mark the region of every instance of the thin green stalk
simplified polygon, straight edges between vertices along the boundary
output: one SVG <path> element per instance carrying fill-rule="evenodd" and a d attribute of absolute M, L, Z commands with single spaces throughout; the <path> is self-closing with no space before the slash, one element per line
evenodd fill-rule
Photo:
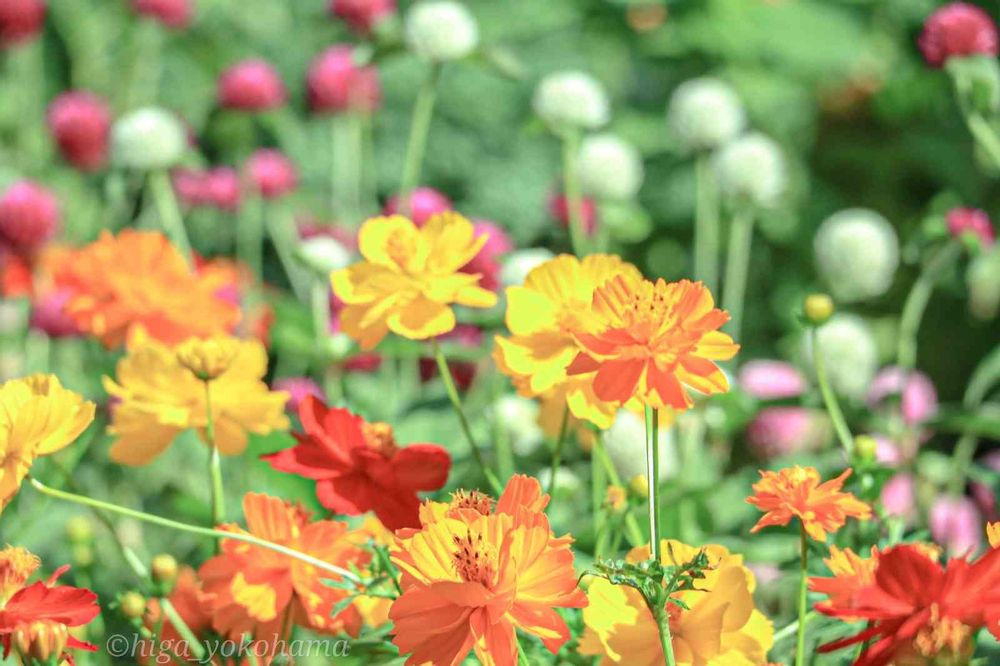
<path fill-rule="evenodd" d="M 978 145 L 986 152 L 995 166 L 1000 168 L 1000 139 L 989 122 L 982 115 L 977 112 L 970 112 L 965 114 L 965 120 L 970 132 Z"/>
<path fill-rule="evenodd" d="M 608 516 L 604 506 L 610 474 L 602 459 L 596 455 L 592 455 L 591 462 L 591 492 L 592 518 L 594 526 L 595 538 L 594 559 L 599 560 L 604 556 L 607 531 Z M 597 444 L 595 442 L 595 453 Z"/>
<path fill-rule="evenodd" d="M 694 274 L 696 279 L 702 281 L 712 294 L 717 293 L 718 281 L 719 237 L 719 198 L 717 185 L 711 168 L 709 154 L 699 154 L 695 161 L 696 197 L 694 240 Z"/>
<path fill-rule="evenodd" d="M 807 619 L 808 563 L 808 539 L 804 525 L 800 525 L 800 581 L 798 595 L 798 623 L 796 633 L 796 651 L 795 666 L 805 666 L 805 639 Z"/>
<path fill-rule="evenodd" d="M 161 226 L 168 239 L 175 245 L 190 265 L 192 261 L 192 251 L 173 189 L 168 174 L 165 169 L 151 171 L 148 175 L 148 181 Z"/>
<path fill-rule="evenodd" d="M 209 473 L 211 486 L 212 525 L 217 526 L 223 524 L 225 517 L 225 499 L 221 466 L 221 458 L 219 450 L 215 442 L 215 435 L 214 420 L 212 412 L 210 381 L 204 381 L 206 408 L 206 425 L 205 429 L 206 441 L 210 451 Z"/>
<path fill-rule="evenodd" d="M 476 462 L 494 491 L 498 494 L 502 491 L 502 487 L 496 476 L 486 464 L 473 436 L 462 406 L 460 397 L 446 360 L 438 342 L 435 338 L 432 342 L 433 350 L 439 373 L 445 385 L 449 399 L 459 419 L 462 430 Z"/>
<path fill-rule="evenodd" d="M 596 431 L 594 444 L 591 454 L 593 459 L 597 460 L 602 466 L 611 484 L 624 488 L 622 481 L 608 455 L 604 446 L 602 434 Z M 626 535 L 634 547 L 640 545 L 645 541 L 638 523 L 634 515 L 630 512 L 627 512 L 624 520 Z"/>
<path fill-rule="evenodd" d="M 296 260 L 294 254 L 299 239 L 293 218 L 286 209 L 276 210 L 276 205 L 265 205 L 265 216 L 270 218 L 269 224 L 266 224 L 273 245 L 294 293 L 299 300 L 304 303 L 309 300 L 309 276 L 305 273 L 305 269 Z M 267 216 L 267 211 L 272 214 Z"/>
<path fill-rule="evenodd" d="M 205 658 L 205 651 L 204 647 L 194 633 L 186 623 L 168 598 L 162 597 L 159 600 L 159 604 L 165 617 L 169 620 L 183 640 L 190 646 L 193 656 L 200 662 Z"/>
<path fill-rule="evenodd" d="M 665 664 L 668 666 L 675 666 L 676 662 L 672 644 L 672 639 L 669 621 L 669 613 L 665 607 L 654 613 L 654 618 L 657 624 L 661 647 L 664 657 Z"/>
<path fill-rule="evenodd" d="M 339 576 L 354 583 L 361 583 L 360 579 L 350 571 L 307 554 L 257 537 L 251 534 L 240 532 L 231 532 L 187 524 L 92 498 L 50 488 L 33 477 L 29 477 L 30 484 L 38 491 L 48 496 L 101 510 L 107 511 L 156 525 L 215 539 L 227 539 L 244 542 L 276 552 L 311 565 L 325 572 Z"/>
<path fill-rule="evenodd" d="M 329 336 L 330 318 L 329 290 L 326 280 L 316 276 L 312 282 L 310 299 L 313 323 L 313 331 L 316 344 L 319 345 L 322 340 Z"/>
<path fill-rule="evenodd" d="M 516 637 L 517 647 L 517 662 L 519 666 L 531 666 L 530 662 L 519 637 Z"/>
<path fill-rule="evenodd" d="M 926 263 L 908 295 L 901 314 L 897 350 L 897 364 L 905 370 L 913 369 L 916 364 L 919 328 L 927 305 L 940 275 L 956 261 L 962 250 L 960 242 L 952 240 L 937 251 Z"/>
<path fill-rule="evenodd" d="M 824 361 L 819 343 L 819 336 L 816 327 L 811 327 L 809 333 L 811 337 L 811 347 L 816 377 L 825 406 L 832 422 L 839 441 L 844 450 L 848 460 L 851 460 L 853 452 L 853 438 L 837 399 L 828 380 Z"/>
<path fill-rule="evenodd" d="M 659 533 L 659 509 L 658 492 L 659 480 L 658 411 L 647 405 L 645 409 L 647 464 L 647 483 L 648 487 L 650 542 L 651 558 L 655 561 L 661 561 Z"/>
<path fill-rule="evenodd" d="M 241 262 L 248 266 L 257 284 L 263 280 L 263 247 L 264 225 L 264 209 L 262 201 L 258 195 L 248 195 L 244 203 L 237 221 L 237 255 Z"/>
<path fill-rule="evenodd" d="M 554 446 L 551 464 L 551 474 L 546 492 L 551 494 L 555 484 L 556 473 L 561 462 L 563 444 L 567 434 L 570 414 L 568 406 L 565 406 L 557 439 Z"/>
<path fill-rule="evenodd" d="M 409 196 L 419 183 L 423 161 L 435 103 L 437 85 L 441 70 L 441 64 L 432 64 L 420 89 L 415 103 L 400 186 L 399 201 L 403 213 L 409 215 Z"/>
<path fill-rule="evenodd" d="M 561 135 L 562 143 L 564 194 L 567 206 L 569 234 L 574 255 L 581 257 L 587 254 L 586 245 L 586 230 L 584 225 L 583 206 L 583 199 L 579 181 L 577 162 L 581 138 L 578 132 L 571 130 L 567 130 Z"/>
<path fill-rule="evenodd" d="M 780 629 L 775 631 L 774 636 L 774 644 L 776 645 L 788 637 L 797 633 L 799 625 L 803 623 L 797 619 Z M 810 611 L 805 614 L 804 624 L 807 624 L 820 615 L 814 611 Z"/>
<path fill-rule="evenodd" d="M 734 215 L 731 224 L 722 301 L 723 307 L 730 315 L 729 329 L 734 337 L 739 340 L 752 244 L 753 228 L 753 216 L 748 210 L 741 210 Z"/>

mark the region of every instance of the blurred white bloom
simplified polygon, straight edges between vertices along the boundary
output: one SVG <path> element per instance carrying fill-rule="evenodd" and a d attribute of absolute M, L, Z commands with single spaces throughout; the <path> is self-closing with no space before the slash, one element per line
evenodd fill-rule
<path fill-rule="evenodd" d="M 555 257 L 552 252 L 544 248 L 530 248 L 509 253 L 502 261 L 501 281 L 504 286 L 515 286 L 522 285 L 528 274 L 532 270 L 539 265 Z"/>
<path fill-rule="evenodd" d="M 585 486 L 579 476 L 567 467 L 562 466 L 556 469 L 555 483 L 550 485 L 552 473 L 550 468 L 545 468 L 539 471 L 537 478 L 543 489 L 552 488 L 551 494 L 555 497 L 562 499 L 572 498 L 575 496 L 580 495 Z"/>
<path fill-rule="evenodd" d="M 147 107 L 132 112 L 117 120 L 112 129 L 111 146 L 112 160 L 117 166 L 125 168 L 150 171 L 170 168 L 178 163 L 187 148 L 188 141 L 185 129 L 177 117 L 169 111 L 156 107 Z"/>
<path fill-rule="evenodd" d="M 513 452 L 519 456 L 529 456 L 537 450 L 544 440 L 544 434 L 538 423 L 538 418 L 540 409 L 537 402 L 517 395 L 506 395 L 497 400 L 494 406 L 497 425 L 503 429 L 509 439 Z"/>
<path fill-rule="evenodd" d="M 995 244 L 988 250 L 978 255 L 971 261 L 966 273 L 966 281 L 969 292 L 969 308 L 972 315 L 978 319 L 988 321 L 996 317 L 1000 308 L 1000 244 Z"/>
<path fill-rule="evenodd" d="M 738 97 L 731 87 L 723 81 L 710 77 L 687 80 L 675 90 L 670 100 L 667 111 L 667 122 L 670 130 L 684 148 L 690 151 L 712 149 L 722 145 L 739 135 L 746 123 L 745 113 Z"/>
<path fill-rule="evenodd" d="M 585 138 L 581 145 L 577 165 L 581 185 L 584 191 L 599 198 L 622 199 L 631 199 L 636 195 L 642 184 L 644 172 L 642 159 L 635 147 L 613 134 L 600 134 Z"/>
<path fill-rule="evenodd" d="M 759 133 L 750 133 L 734 140 L 722 147 L 716 156 L 714 165 L 720 189 L 728 197 L 762 207 L 773 206 L 784 192 L 787 184 L 786 168 L 780 147 L 771 139 Z"/>
<path fill-rule="evenodd" d="M 596 129 L 606 124 L 610 116 L 610 103 L 602 85 L 592 75 L 579 71 L 565 71 L 551 74 L 542 79 L 536 88 L 533 99 L 533 107 L 536 113 L 551 126 L 555 128 L 563 128 Z"/>
<path fill-rule="evenodd" d="M 889 289 L 899 263 L 899 242 L 892 226 L 882 215 L 867 209 L 855 208 L 841 211 L 827 218 L 821 225 L 814 239 L 814 250 L 817 270 L 835 298 L 842 302 L 855 302 L 880 296 Z"/>
<path fill-rule="evenodd" d="M 478 44 L 479 37 L 477 23 L 464 5 L 448 0 L 434 0 L 416 4 L 408 12 L 405 19 L 405 35 L 408 46 L 416 54 L 431 61 L 442 62 L 460 59 L 472 52 Z"/>
<path fill-rule="evenodd" d="M 340 242 L 328 236 L 317 236 L 302 241 L 296 252 L 297 257 L 307 266 L 318 273 L 323 274 L 346 267 L 352 263 L 352 255 Z"/>
<path fill-rule="evenodd" d="M 859 316 L 846 313 L 837 313 L 826 323 L 819 327 L 817 334 L 827 376 L 834 391 L 858 403 L 863 400 L 879 366 L 876 343 L 868 324 Z M 804 360 L 810 372 L 815 373 L 812 353 L 811 336 L 804 336 L 803 351 Z"/>
<path fill-rule="evenodd" d="M 604 434 L 604 442 L 607 453 L 623 483 L 627 483 L 637 475 L 646 475 L 645 423 L 643 417 L 625 409 L 620 409 L 611 426 Z M 675 448 L 672 428 L 661 427 L 659 436 L 660 454 L 660 466 L 659 473 L 661 480 L 673 475 L 676 471 Z"/>

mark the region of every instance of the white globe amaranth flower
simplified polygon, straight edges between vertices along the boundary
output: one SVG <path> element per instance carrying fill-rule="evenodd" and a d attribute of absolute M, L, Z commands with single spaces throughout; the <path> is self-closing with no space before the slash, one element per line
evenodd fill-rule
<path fill-rule="evenodd" d="M 899 241 L 892 226 L 880 213 L 862 208 L 842 210 L 827 218 L 821 225 L 814 239 L 814 251 L 817 270 L 834 297 L 840 302 L 856 302 L 880 296 L 889 289 L 899 264 Z"/>
<path fill-rule="evenodd" d="M 479 40 L 479 32 L 476 20 L 463 4 L 447 0 L 433 0 L 419 3 L 410 8 L 405 19 L 405 40 L 410 49 L 419 56 L 434 62 L 443 62 L 461 59 L 469 54 L 477 47 Z"/>
<path fill-rule="evenodd" d="M 837 313 L 817 330 L 817 335 L 826 373 L 832 388 L 837 393 L 858 403 L 864 399 L 878 368 L 878 356 L 876 342 L 869 326 L 860 316 L 847 313 Z M 813 362 L 811 336 L 804 336 L 803 354 L 806 365 L 813 375 L 815 366 Z"/>
<path fill-rule="evenodd" d="M 596 129 L 606 124 L 610 118 L 610 101 L 601 83 L 590 74 L 580 71 L 564 71 L 551 74 L 542 79 L 536 87 L 532 103 L 535 112 L 553 128 Z"/>
<path fill-rule="evenodd" d="M 352 263 L 352 254 L 338 241 L 328 236 L 317 236 L 302 241 L 296 251 L 297 258 L 309 268 L 320 274 L 326 274 L 346 267 Z"/>
<path fill-rule="evenodd" d="M 187 134 L 181 122 L 173 113 L 158 107 L 146 107 L 127 114 L 116 121 L 112 129 L 111 140 L 111 151 L 113 163 L 122 168 L 150 171 L 170 168 L 178 163 L 187 149 L 188 141 Z"/>
<path fill-rule="evenodd" d="M 505 287 L 522 285 L 530 271 L 545 262 L 553 259 L 555 255 L 546 248 L 530 248 L 509 253 L 502 261 L 501 274 L 500 273 L 501 282 Z"/>
<path fill-rule="evenodd" d="M 643 182 L 644 168 L 642 159 L 637 149 L 632 145 L 615 135 L 609 133 L 590 136 L 584 139 L 581 145 L 577 161 L 577 166 L 580 183 L 585 192 L 599 198 L 616 199 L 631 199 L 637 194 Z"/>
<path fill-rule="evenodd" d="M 714 165 L 719 187 L 723 194 L 736 201 L 748 203 L 761 207 L 772 207 L 786 190 L 787 178 L 785 161 L 779 145 L 767 136 L 759 133 L 750 133 L 731 141 L 721 148 L 715 157 Z"/>
<path fill-rule="evenodd" d="M 505 395 L 498 399 L 494 406 L 496 422 L 509 439 L 511 447 L 515 454 L 519 456 L 529 456 L 536 451 L 544 441 L 544 433 L 538 423 L 540 408 L 537 402 L 517 395 Z"/>
<path fill-rule="evenodd" d="M 732 140 L 742 132 L 746 124 L 745 111 L 738 96 L 730 86 L 721 80 L 710 77 L 700 77 L 683 82 L 674 92 L 667 107 L 667 126 L 683 148 L 689 151 L 714 149 Z"/>
<path fill-rule="evenodd" d="M 647 476 L 646 464 L 645 425 L 643 417 L 625 409 L 619 409 L 611 426 L 604 434 L 604 443 L 606 451 L 622 482 L 626 484 L 637 475 Z M 672 433 L 674 429 L 661 427 L 659 436 L 660 454 L 659 477 L 663 479 L 674 475 L 677 468 L 675 444 Z"/>

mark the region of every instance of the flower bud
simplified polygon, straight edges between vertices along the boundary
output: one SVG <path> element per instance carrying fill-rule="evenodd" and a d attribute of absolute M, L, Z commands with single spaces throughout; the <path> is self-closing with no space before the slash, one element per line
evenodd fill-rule
<path fill-rule="evenodd" d="M 667 108 L 667 121 L 669 129 L 683 148 L 689 151 L 712 150 L 733 140 L 742 132 L 746 122 L 745 114 L 739 98 L 729 85 L 715 78 L 705 77 L 687 80 L 674 91 Z"/>
<path fill-rule="evenodd" d="M 247 175 L 255 190 L 265 199 L 274 199 L 284 196 L 296 188 L 298 176 L 297 172 L 292 162 L 280 151 L 273 149 L 262 149 L 255 152 L 248 160 L 246 166 Z"/>
<path fill-rule="evenodd" d="M 234 64 L 222 73 L 218 80 L 218 103 L 225 108 L 246 111 L 263 111 L 279 107 L 287 101 L 285 87 L 279 75 L 272 65 L 263 59 L 255 58 Z"/>
<path fill-rule="evenodd" d="M 567 197 L 561 194 L 551 196 L 548 202 L 549 214 L 558 221 L 563 228 L 568 228 L 570 221 L 569 203 Z M 597 216 L 597 206 L 593 198 L 583 197 L 581 201 L 581 213 L 584 231 L 586 235 L 591 236 L 596 232 L 598 223 Z"/>
<path fill-rule="evenodd" d="M 989 14 L 979 7 L 965 2 L 954 2 L 939 8 L 926 19 L 922 33 L 918 39 L 918 45 L 927 63 L 933 67 L 942 67 L 949 58 L 981 54 L 995 57 L 998 53 L 998 41 L 997 28 Z"/>
<path fill-rule="evenodd" d="M 73 91 L 61 94 L 49 106 L 47 114 L 48 125 L 63 158 L 72 165 L 82 171 L 94 171 L 103 166 L 107 158 L 110 132 L 111 114 L 109 107 L 100 97 L 85 91 Z"/>
<path fill-rule="evenodd" d="M 909 519 L 913 517 L 916 500 L 916 490 L 913 476 L 909 473 L 903 472 L 894 475 L 882 487 L 880 499 L 887 515 Z"/>
<path fill-rule="evenodd" d="M 795 397 L 802 394 L 806 388 L 806 379 L 795 366 L 781 361 L 767 360 L 754 360 L 746 363 L 740 368 L 738 383 L 743 390 L 750 395 L 760 400 L 774 400 Z"/>
<path fill-rule="evenodd" d="M 630 478 L 629 483 L 629 491 L 636 497 L 644 500 L 648 498 L 649 494 L 649 485 L 646 475 L 639 473 Z"/>
<path fill-rule="evenodd" d="M 204 173 L 202 186 L 205 199 L 207 204 L 221 210 L 229 212 L 235 212 L 239 209 L 242 198 L 242 190 L 239 176 L 234 169 L 227 167 L 215 167 Z"/>
<path fill-rule="evenodd" d="M 90 544 L 93 540 L 93 529 L 91 521 L 87 518 L 83 516 L 75 516 L 67 521 L 65 525 L 65 531 L 68 541 L 72 544 Z"/>
<path fill-rule="evenodd" d="M 862 434 L 856 436 L 853 441 L 853 446 L 854 454 L 857 463 L 871 463 L 876 459 L 876 455 L 878 448 L 878 443 L 876 439 L 870 435 Z"/>
<path fill-rule="evenodd" d="M 820 325 L 826 322 L 834 313 L 834 305 L 832 300 L 827 294 L 821 293 L 815 293 L 807 296 L 804 301 L 804 314 L 807 320 L 814 325 Z"/>
<path fill-rule="evenodd" d="M 169 28 L 182 29 L 190 24 L 193 14 L 193 0 L 132 0 L 133 10 L 140 15 L 157 21 Z"/>
<path fill-rule="evenodd" d="M 312 61 L 307 74 L 307 85 L 310 108 L 317 113 L 338 113 L 348 111 L 359 111 L 370 113 L 377 109 L 381 100 L 381 92 L 378 71 L 374 66 L 359 66 L 355 61 L 353 48 L 345 45 L 336 45 L 325 50 Z"/>
<path fill-rule="evenodd" d="M 512 449 L 516 455 L 524 457 L 530 456 L 539 449 L 544 440 L 544 434 L 538 423 L 540 409 L 537 402 L 517 395 L 504 395 L 498 399 L 494 406 L 497 427 L 501 427 L 508 438 Z"/>
<path fill-rule="evenodd" d="M 768 460 L 780 457 L 818 450 L 828 441 L 831 433 L 829 422 L 821 412 L 801 407 L 787 406 L 775 406 L 761 409 L 747 427 L 747 441 L 752 452 L 761 459 Z"/>
<path fill-rule="evenodd" d="M 185 341 L 176 347 L 175 354 L 178 363 L 189 371 L 202 381 L 210 381 L 218 378 L 229 369 L 239 352 L 239 348 L 236 339 L 220 336 L 215 338 L 203 339 L 193 338 Z"/>
<path fill-rule="evenodd" d="M 995 246 L 989 250 L 975 257 L 970 263 L 966 273 L 966 282 L 969 294 L 969 309 L 972 315 L 978 319 L 985 321 L 995 318 L 1000 310 L 1000 246 Z"/>
<path fill-rule="evenodd" d="M 46 5 L 44 0 L 4 0 L 0 5 L 0 47 L 7 48 L 30 40 L 37 36 L 42 30 L 46 15 Z"/>
<path fill-rule="evenodd" d="M 934 502 L 930 510 L 929 523 L 931 534 L 935 542 L 945 547 L 950 555 L 959 556 L 979 548 L 983 537 L 982 519 L 974 502 L 967 497 L 953 497 L 941 495 Z"/>
<path fill-rule="evenodd" d="M 287 392 L 289 396 L 286 406 L 286 410 L 293 414 L 297 414 L 301 405 L 307 397 L 312 396 L 325 402 L 327 398 L 322 388 L 309 377 L 288 377 L 276 380 L 273 384 L 273 390 Z"/>
<path fill-rule="evenodd" d="M 130 113 L 117 120 L 112 129 L 112 158 L 115 164 L 123 168 L 149 171 L 169 168 L 178 163 L 187 149 L 188 144 L 186 130 L 176 116 L 166 110 L 156 107 L 147 107 Z"/>
<path fill-rule="evenodd" d="M 471 53 L 477 46 L 479 41 L 478 26 L 474 18 L 463 4 L 447 0 L 431 0 L 415 4 L 409 9 L 405 19 L 405 36 L 408 47 L 417 55 L 430 61 L 441 62 L 460 59 Z"/>
<path fill-rule="evenodd" d="M 933 384 L 927 375 L 917 370 L 908 370 L 895 366 L 889 366 L 879 371 L 869 387 L 866 400 L 869 407 L 873 409 L 877 408 L 891 396 L 900 396 L 900 409 L 904 422 L 911 427 L 929 420 L 936 414 L 938 405 L 937 393 Z"/>
<path fill-rule="evenodd" d="M 397 10 L 396 0 L 331 0 L 329 10 L 332 15 L 343 20 L 356 32 L 364 36 L 370 35 L 378 24 L 396 14 Z"/>
<path fill-rule="evenodd" d="M 331 272 L 346 267 L 352 263 L 351 253 L 338 241 L 328 236 L 315 236 L 315 237 L 302 241 L 296 253 L 297 258 L 307 266 L 322 276 L 326 276 Z"/>
<path fill-rule="evenodd" d="M 845 303 L 871 299 L 883 295 L 890 287 L 899 263 L 899 246 L 896 234 L 891 224 L 882 216 L 871 210 L 857 208 L 844 210 L 829 217 L 822 223 L 814 239 L 814 251 L 817 270 L 837 300 Z"/>
<path fill-rule="evenodd" d="M 582 142 L 577 161 L 577 167 L 581 185 L 584 190 L 595 197 L 613 199 L 630 199 L 636 196 L 642 184 L 644 171 L 642 159 L 635 147 L 613 134 L 602 134 L 586 137 Z"/>
<path fill-rule="evenodd" d="M 556 256 L 546 248 L 530 248 L 511 252 L 503 259 L 500 277 L 503 286 L 517 286 L 523 284 L 527 276 L 534 268 Z"/>
<path fill-rule="evenodd" d="M 970 208 L 954 208 L 946 214 L 946 221 L 949 232 L 953 238 L 973 237 L 983 247 L 990 247 L 995 241 L 995 232 L 991 221 L 987 213 L 983 210 Z"/>
<path fill-rule="evenodd" d="M 120 596 L 119 603 L 119 607 L 123 616 L 131 620 L 139 620 L 144 616 L 146 608 L 146 600 L 140 593 L 133 591 L 129 591 Z"/>
<path fill-rule="evenodd" d="M 408 204 L 405 208 L 400 205 L 400 195 L 395 195 L 389 198 L 382 212 L 386 215 L 400 214 L 409 217 L 418 227 L 422 227 L 433 215 L 453 210 L 453 203 L 447 196 L 431 187 L 418 187 L 411 192 L 408 198 Z"/>
<path fill-rule="evenodd" d="M 50 191 L 31 181 L 24 180 L 16 182 L 8 188 L 0 199 L 0 240 L 6 243 L 16 252 L 29 253 L 37 250 L 54 237 L 60 227 L 61 219 L 59 208 L 56 198 Z"/>
<path fill-rule="evenodd" d="M 45 664 L 52 662 L 59 663 L 69 639 L 69 631 L 67 625 L 50 619 L 41 619 L 15 625 L 10 636 L 10 642 L 23 663 L 30 664 L 37 662 Z"/>
<path fill-rule="evenodd" d="M 734 201 L 761 207 L 773 207 L 785 191 L 787 183 L 785 163 L 779 146 L 771 139 L 759 133 L 751 133 L 729 142 L 720 149 L 714 160 L 714 167 L 721 192 Z"/>
<path fill-rule="evenodd" d="M 834 391 L 855 402 L 860 402 L 864 397 L 877 369 L 878 355 L 875 341 L 868 324 L 861 318 L 852 314 L 837 314 L 816 330 L 827 377 Z M 805 336 L 804 354 L 808 361 L 808 367 L 813 368 L 811 336 Z"/>
<path fill-rule="evenodd" d="M 155 556 L 152 560 L 150 570 L 153 581 L 162 586 L 168 588 L 172 588 L 177 578 L 179 568 L 177 560 L 171 555 L 166 553 L 162 553 Z"/>
<path fill-rule="evenodd" d="M 532 103 L 535 112 L 555 130 L 570 129 L 596 129 L 606 124 L 610 117 L 610 104 L 603 86 L 590 74 L 580 71 L 566 71 L 550 74 L 541 80 L 535 90 Z"/>

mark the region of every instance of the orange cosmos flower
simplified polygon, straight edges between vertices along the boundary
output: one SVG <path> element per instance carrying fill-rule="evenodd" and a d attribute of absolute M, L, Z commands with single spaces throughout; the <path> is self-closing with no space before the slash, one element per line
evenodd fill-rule
<path fill-rule="evenodd" d="M 375 347 L 389 331 L 410 339 L 428 339 L 451 331 L 457 323 L 451 304 L 482 308 L 494 306 L 497 299 L 495 294 L 478 286 L 481 275 L 464 273 L 459 270 L 476 256 L 487 240 L 487 235 L 476 236 L 471 222 L 457 213 L 445 212 L 432 217 L 420 229 L 410 220 L 401 216 L 379 217 L 367 220 L 359 230 L 358 245 L 364 261 L 333 273 L 331 277 L 334 292 L 345 304 L 340 321 L 343 331 L 367 350 Z"/>
<path fill-rule="evenodd" d="M 715 308 L 712 295 L 703 284 L 687 281 L 673 282 L 640 280 L 626 275 L 616 275 L 594 292 L 590 319 L 575 335 L 583 349 L 567 368 L 567 374 L 576 375 L 596 372 L 593 378 L 593 389 L 599 399 L 621 405 L 634 398 L 657 409 L 667 407 L 683 410 L 694 404 L 686 388 L 709 394 L 728 391 L 728 380 L 714 362 L 732 358 L 739 349 L 730 336 L 717 330 L 730 318 L 726 312 Z"/>
<path fill-rule="evenodd" d="M 878 562 L 878 548 L 872 545 L 870 558 L 863 558 L 849 548 L 841 549 L 831 545 L 829 558 L 825 558 L 824 562 L 834 577 L 813 577 L 809 579 L 809 590 L 827 595 L 829 601 L 815 605 L 817 608 L 846 607 L 858 590 L 872 583 Z"/>
<path fill-rule="evenodd" d="M 109 348 L 121 345 L 137 327 L 142 327 L 156 340 L 169 344 L 176 344 L 190 337 L 206 337 L 231 331 L 239 320 L 239 309 L 218 294 L 225 286 L 218 273 L 199 274 L 192 271 L 180 253 L 162 233 L 125 230 L 115 236 L 105 231 L 97 241 L 75 252 L 54 269 L 54 283 L 72 291 L 74 295 L 67 304 L 66 311 L 82 330 L 96 336 Z"/>
<path fill-rule="evenodd" d="M 334 615 L 334 607 L 348 596 L 348 591 L 327 585 L 325 579 L 336 579 L 335 575 L 319 571 L 313 566 L 270 550 L 235 540 L 222 540 L 222 553 L 204 563 L 199 571 L 205 593 L 214 595 L 212 627 L 220 634 L 235 639 L 248 632 L 257 637 L 280 636 L 287 620 L 322 633 L 346 632 L 356 636 L 361 620 L 358 612 L 352 605 Z M 364 565 L 370 558 L 349 533 L 346 523 L 327 520 L 309 522 L 309 514 L 299 506 L 263 494 L 249 493 L 244 496 L 243 505 L 248 531 L 234 524 L 221 526 L 223 530 L 247 533 L 346 568 L 351 564 Z"/>
<path fill-rule="evenodd" d="M 428 502 L 421 508 L 422 528 L 398 530 L 391 558 L 401 570 L 402 595 L 391 605 L 390 618 L 395 622 L 394 642 L 402 654 L 409 654 L 406 665 L 432 663 L 441 666 L 457 666 L 474 649 L 482 664 L 513 666 L 517 660 L 515 628 L 539 637 L 554 654 L 569 638 L 569 629 L 555 609 L 586 607 L 586 596 L 577 587 L 570 536 L 555 538 L 543 511 L 549 499 L 536 480 L 523 476 L 512 477 L 494 509 L 491 498 L 479 493 L 456 493 L 451 504 Z"/>
<path fill-rule="evenodd" d="M 844 525 L 848 516 L 866 520 L 871 514 L 871 508 L 852 494 L 840 491 L 844 482 L 853 471 L 848 467 L 839 477 L 822 483 L 819 472 L 813 467 L 794 466 L 777 471 L 760 471 L 761 479 L 753 485 L 754 495 L 747 498 L 747 502 L 766 512 L 750 531 L 755 532 L 768 526 L 786 525 L 795 517 L 799 518 L 808 536 L 817 541 L 825 541 L 827 532 L 835 532 Z"/>

